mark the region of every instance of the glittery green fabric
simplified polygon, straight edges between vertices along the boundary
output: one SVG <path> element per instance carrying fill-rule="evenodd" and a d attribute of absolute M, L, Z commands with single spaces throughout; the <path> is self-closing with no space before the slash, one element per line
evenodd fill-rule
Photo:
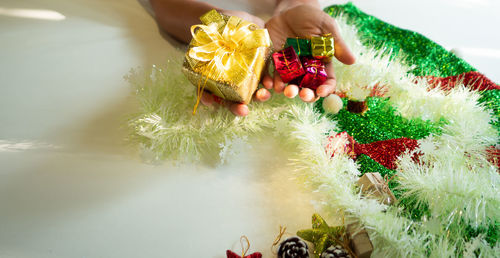
<path fill-rule="evenodd" d="M 339 130 L 346 131 L 359 143 L 372 143 L 372 142 L 399 138 L 404 137 L 415 139 L 421 139 L 431 134 L 441 134 L 440 126 L 444 124 L 445 120 L 435 123 L 418 119 L 409 120 L 397 114 L 397 110 L 389 104 L 387 99 L 375 97 L 367 98 L 367 102 L 369 110 L 363 115 L 352 113 L 343 108 L 337 115 L 328 115 L 329 118 L 338 122 Z M 317 101 L 316 108 L 321 112 L 323 112 L 321 104 L 323 100 Z M 344 99 L 344 106 L 346 106 L 346 99 Z"/>
<path fill-rule="evenodd" d="M 500 222 L 496 221 L 495 222 L 491 221 L 489 221 L 489 227 L 482 227 L 474 228 L 466 223 L 467 222 L 462 221 L 463 227 L 465 232 L 466 240 L 469 240 L 478 236 L 479 235 L 486 235 L 485 239 L 490 245 L 492 247 L 495 245 L 496 241 L 499 237 L 500 231 Z"/>
<path fill-rule="evenodd" d="M 492 123 L 493 127 L 498 131 L 498 135 L 500 136 L 500 90 L 488 90 L 490 91 L 486 91 L 480 92 L 481 96 L 479 100 L 479 102 L 483 104 L 488 109 L 492 110 L 495 117 L 497 117 L 497 120 Z"/>
<path fill-rule="evenodd" d="M 379 141 L 404 137 L 415 139 L 420 139 L 425 137 L 432 133 L 437 135 L 441 133 L 441 126 L 447 121 L 443 120 L 435 123 L 418 119 L 409 120 L 397 114 L 397 110 L 389 104 L 387 99 L 375 97 L 367 98 L 368 110 L 364 115 L 356 114 L 343 109 L 336 115 L 326 115 L 331 119 L 337 121 L 340 130 L 348 132 L 358 143 L 369 143 Z M 411 219 L 419 221 L 425 215 L 429 216 L 429 211 L 426 203 L 418 202 L 416 198 L 410 197 L 402 198 L 402 194 L 407 190 L 398 188 L 399 184 L 397 180 L 393 180 L 388 183 L 390 189 L 398 200 L 398 206 L 401 210 L 401 215 Z M 357 157 L 356 161 L 362 174 L 369 172 L 378 172 L 385 177 L 391 178 L 397 171 L 388 169 L 366 155 L 362 154 Z M 320 99 L 315 106 L 318 111 L 323 112 Z M 348 99 L 343 99 L 345 107 Z"/>
<path fill-rule="evenodd" d="M 395 170 L 388 169 L 374 160 L 372 159 L 368 156 L 364 154 L 360 154 L 356 159 L 356 162 L 359 166 L 359 170 L 362 174 L 372 172 L 379 172 L 383 178 L 386 174 L 388 177 L 392 177 L 396 172 Z"/>
<path fill-rule="evenodd" d="M 420 76 L 430 75 L 443 77 L 456 75 L 475 70 L 471 65 L 424 36 L 416 32 L 402 29 L 384 22 L 377 18 L 369 15 L 361 11 L 351 3 L 343 5 L 336 5 L 326 8 L 325 12 L 332 16 L 337 16 L 342 13 L 348 18 L 348 23 L 355 24 L 359 32 L 359 36 L 364 43 L 374 46 L 378 49 L 383 48 L 392 49 L 391 53 L 393 56 L 403 52 L 405 58 L 404 62 L 409 65 L 414 65 L 417 67 L 411 73 Z"/>

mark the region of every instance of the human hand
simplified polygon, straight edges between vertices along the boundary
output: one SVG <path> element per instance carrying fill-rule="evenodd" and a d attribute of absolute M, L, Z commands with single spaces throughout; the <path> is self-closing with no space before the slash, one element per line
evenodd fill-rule
<path fill-rule="evenodd" d="M 228 109 L 234 114 L 238 116 L 245 116 L 249 113 L 249 109 L 247 105 L 242 103 L 228 101 L 220 98 L 204 90 L 201 97 L 201 102 L 205 105 L 209 106 L 214 105 L 220 105 Z M 223 10 L 218 11 L 222 13 L 231 16 L 236 16 L 253 23 L 264 29 L 265 24 L 263 20 L 257 17 L 241 11 Z M 262 102 L 268 100 L 271 96 L 270 92 L 266 89 L 263 88 L 258 90 L 254 93 L 253 100 Z"/>
<path fill-rule="evenodd" d="M 272 41 L 275 48 L 281 48 L 288 37 L 304 37 L 317 36 L 330 33 L 334 37 L 335 43 L 335 58 L 345 64 L 354 64 L 355 58 L 341 37 L 339 31 L 338 27 L 334 19 L 322 11 L 319 7 L 307 4 L 300 4 L 283 11 L 273 16 L 265 25 L 269 32 Z M 336 80 L 333 66 L 330 62 L 326 64 L 326 69 L 328 77 L 326 81 L 314 91 L 312 89 L 304 88 L 299 91 L 299 87 L 290 83 L 287 87 L 276 71 L 273 77 L 269 75 L 265 75 L 262 82 L 266 89 L 270 89 L 274 88 L 275 92 L 281 93 L 290 98 L 294 98 L 298 93 L 303 102 L 314 102 L 320 97 L 325 97 L 335 92 L 336 86 Z"/>

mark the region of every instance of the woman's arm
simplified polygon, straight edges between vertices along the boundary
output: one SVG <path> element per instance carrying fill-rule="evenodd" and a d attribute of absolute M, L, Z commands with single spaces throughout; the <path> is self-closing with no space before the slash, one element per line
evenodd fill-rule
<path fill-rule="evenodd" d="M 175 38 L 185 43 L 189 43 L 192 37 L 190 29 L 191 25 L 200 24 L 199 17 L 205 13 L 213 9 L 230 16 L 237 16 L 245 20 L 252 22 L 261 27 L 264 27 L 264 21 L 256 17 L 245 12 L 239 11 L 225 10 L 217 7 L 210 4 L 193 0 L 150 0 L 153 8 L 158 25 L 166 32 Z M 246 104 L 238 103 L 222 100 L 218 102 L 227 108 L 236 115 L 241 116 L 247 115 L 249 111 Z M 206 105 L 212 105 L 216 100 L 213 95 L 206 92 L 202 92 L 201 102 Z M 260 89 L 255 94 L 255 100 L 264 101 L 270 98 L 270 93 L 264 89 Z"/>
<path fill-rule="evenodd" d="M 287 37 L 303 37 L 331 33 L 335 39 L 335 58 L 346 64 L 354 64 L 355 58 L 341 37 L 334 19 L 322 11 L 317 0 L 277 0 L 273 16 L 267 23 L 256 17 L 245 12 L 225 10 L 209 4 L 193 0 L 150 0 L 159 26 L 166 32 L 175 38 L 187 44 L 191 39 L 190 27 L 199 23 L 199 17 L 208 11 L 214 9 L 227 15 L 239 17 L 268 29 L 273 44 L 278 48 L 284 43 Z M 265 87 L 258 90 L 255 94 L 255 100 L 264 101 L 270 98 L 270 92 L 266 89 L 273 89 L 279 93 L 284 92 L 287 97 L 293 98 L 298 94 L 303 101 L 312 102 L 321 97 L 325 97 L 335 92 L 336 82 L 332 64 L 327 65 L 328 80 L 315 91 L 305 88 L 299 90 L 298 85 L 285 85 L 277 74 L 273 76 L 265 75 L 262 82 Z M 249 111 L 247 105 L 223 100 L 221 104 L 225 106 L 235 114 L 244 117 Z M 212 94 L 204 92 L 201 98 L 201 102 L 210 106 L 215 100 Z"/>
<path fill-rule="evenodd" d="M 273 13 L 276 15 L 286 10 L 296 6 L 299 5 L 306 4 L 311 5 L 319 9 L 320 5 L 318 1 L 316 0 L 277 0 L 276 2 L 276 6 Z"/>
<path fill-rule="evenodd" d="M 215 9 L 219 12 L 232 16 L 237 16 L 243 19 L 254 23 L 261 27 L 264 27 L 264 22 L 258 18 L 245 12 L 239 11 L 225 10 L 204 2 L 192 0 L 150 0 L 156 17 L 157 22 L 163 30 L 175 38 L 185 43 L 189 43 L 191 37 L 190 26 L 200 23 L 199 17 L 210 10 Z"/>
<path fill-rule="evenodd" d="M 212 9 L 216 9 L 216 7 L 207 3 L 189 0 L 150 0 L 159 26 L 166 32 L 175 38 L 183 42 L 188 43 L 191 38 L 190 28 L 192 25 L 199 24 L 199 17 L 205 13 Z"/>

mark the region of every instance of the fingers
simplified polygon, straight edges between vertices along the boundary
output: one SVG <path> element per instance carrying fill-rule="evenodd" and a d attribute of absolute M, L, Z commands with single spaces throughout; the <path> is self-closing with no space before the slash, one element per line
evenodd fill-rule
<path fill-rule="evenodd" d="M 326 66 L 327 80 L 321 85 L 316 89 L 316 94 L 320 97 L 326 97 L 331 94 L 335 92 L 336 88 L 336 79 L 333 66 L 332 63 L 327 63 Z"/>
<path fill-rule="evenodd" d="M 215 96 L 207 91 L 202 93 L 201 101 L 204 105 L 209 106 L 214 105 L 212 104 L 217 103 L 231 111 L 234 115 L 239 116 L 246 116 L 249 112 L 249 107 L 245 104 L 228 101 Z M 254 94 L 254 99 L 261 102 L 267 101 L 271 97 L 271 93 L 267 89 L 261 88 Z"/>
<path fill-rule="evenodd" d="M 265 74 L 262 80 L 262 82 L 263 86 L 267 89 L 272 89 L 274 82 L 273 83 L 273 78 L 269 75 Z"/>
<path fill-rule="evenodd" d="M 289 98 L 294 98 L 299 92 L 299 87 L 296 85 L 290 84 L 292 85 L 288 85 L 284 90 L 284 95 Z"/>
<path fill-rule="evenodd" d="M 285 84 L 282 80 L 278 72 L 276 70 L 274 73 L 274 80 L 273 84 L 275 92 L 280 93 L 284 92 Z"/>
<path fill-rule="evenodd" d="M 218 103 L 229 110 L 230 111 L 235 115 L 238 116 L 244 116 L 248 115 L 249 111 L 249 109 L 247 105 L 245 104 L 229 101 L 219 98 L 219 99 Z"/>
<path fill-rule="evenodd" d="M 249 109 L 247 105 L 245 104 L 230 102 L 228 102 L 228 107 L 229 109 L 234 115 L 239 116 L 244 116 L 248 115 L 249 111 Z"/>
<path fill-rule="evenodd" d="M 331 17 L 325 13 L 323 13 L 322 23 L 321 27 L 324 34 L 331 33 L 334 38 L 335 56 L 338 60 L 345 64 L 349 65 L 355 63 L 355 57 L 341 36 L 338 26 L 335 20 Z"/>
<path fill-rule="evenodd" d="M 333 79 L 329 79 L 326 81 L 320 86 L 316 89 L 316 94 L 320 97 L 326 97 L 331 94 L 335 92 L 336 86 L 336 81 Z"/>
<path fill-rule="evenodd" d="M 239 116 L 244 116 L 248 115 L 249 111 L 249 107 L 245 104 L 232 102 L 231 101 L 227 101 L 216 96 L 208 92 L 203 92 L 202 94 L 201 101 L 204 105 L 209 106 L 210 106 L 216 103 L 219 104 L 224 107 L 231 111 L 234 115 Z M 259 94 L 261 95 L 260 99 L 264 99 L 266 98 L 266 94 L 264 93 Z M 264 89 L 269 95 L 271 94 L 268 91 Z M 266 100 L 269 98 L 268 96 Z M 263 101 L 265 100 L 260 100 Z"/>
<path fill-rule="evenodd" d="M 214 102 L 214 97 L 211 93 L 204 91 L 202 93 L 201 99 L 201 103 L 207 106 L 211 106 Z"/>
<path fill-rule="evenodd" d="M 305 102 L 313 102 L 317 100 L 316 95 L 315 97 L 314 91 L 308 88 L 304 88 L 300 90 L 299 95 L 301 99 Z"/>
<path fill-rule="evenodd" d="M 254 99 L 258 101 L 263 102 L 267 101 L 271 97 L 271 93 L 266 89 L 264 88 L 258 89 L 254 96 Z"/>

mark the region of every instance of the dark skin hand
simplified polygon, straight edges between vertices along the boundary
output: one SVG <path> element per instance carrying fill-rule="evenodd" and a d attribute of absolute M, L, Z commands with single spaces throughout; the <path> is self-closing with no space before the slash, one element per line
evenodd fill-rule
<path fill-rule="evenodd" d="M 199 23 L 198 17 L 211 9 L 215 9 L 227 15 L 237 16 L 267 29 L 275 48 L 279 49 L 284 43 L 288 37 L 308 37 L 331 33 L 335 40 L 335 58 L 345 64 L 351 64 L 355 63 L 355 58 L 341 37 L 335 20 L 321 10 L 317 0 L 278 0 L 272 18 L 266 22 L 259 18 L 245 12 L 224 10 L 203 2 L 184 0 L 151 0 L 158 23 L 164 30 L 175 38 L 187 43 L 191 40 L 190 27 Z M 330 63 L 326 64 L 328 79 L 315 91 L 306 88 L 299 90 L 298 85 L 285 85 L 278 74 L 263 76 L 262 83 L 265 86 L 254 93 L 254 101 L 267 101 L 272 94 L 268 91 L 273 88 L 276 93 L 284 93 L 288 98 L 293 98 L 298 94 L 304 102 L 314 102 L 320 97 L 325 97 L 335 92 L 336 82 L 333 65 Z M 247 105 L 223 100 L 220 104 L 224 106 L 237 116 L 245 116 L 250 112 Z M 213 105 L 215 101 L 214 95 L 204 91 L 201 100 L 204 105 Z"/>
<path fill-rule="evenodd" d="M 288 37 L 302 37 L 317 36 L 328 33 L 332 34 L 335 40 L 335 58 L 347 65 L 355 63 L 355 58 L 341 37 L 337 26 L 335 20 L 321 10 L 317 6 L 310 4 L 300 4 L 274 15 L 266 24 L 274 46 L 282 46 Z M 325 97 L 335 92 L 336 86 L 336 82 L 333 65 L 329 62 L 326 66 L 328 78 L 316 91 L 306 88 L 299 90 L 297 85 L 290 84 L 286 87 L 280 77 L 276 72 L 273 78 L 266 76 L 263 79 L 263 85 L 268 89 L 274 88 L 275 92 L 279 93 L 284 92 L 285 96 L 292 98 L 298 94 L 303 101 L 308 102 L 314 102 L 320 97 Z"/>

